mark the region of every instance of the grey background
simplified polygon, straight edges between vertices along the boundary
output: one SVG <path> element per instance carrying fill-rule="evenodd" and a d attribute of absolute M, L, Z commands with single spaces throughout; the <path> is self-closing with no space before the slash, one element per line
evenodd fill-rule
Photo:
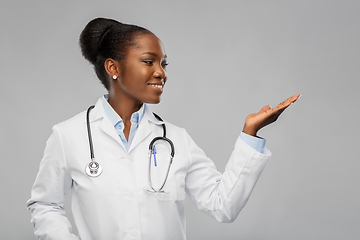
<path fill-rule="evenodd" d="M 168 80 L 160 105 L 150 106 L 163 118 L 186 129 L 200 146 L 215 162 L 219 170 L 223 170 L 246 116 L 267 104 L 275 105 L 292 94 L 301 93 L 303 97 L 287 110 L 275 124 L 260 131 L 259 135 L 267 138 L 267 146 L 273 153 L 248 203 L 233 224 L 218 223 L 196 210 L 191 202 L 187 202 L 187 239 L 285 239 L 359 239 L 360 203 L 359 148 L 359 108 L 358 103 L 360 51 L 359 13 L 360 1 L 309 0 L 297 1 L 61 1 L 24 1 L 2 1 L 0 10 L 1 122 L 0 144 L 1 148 L 1 192 L 0 239 L 34 239 L 29 210 L 25 207 L 52 126 L 84 110 L 106 92 L 96 78 L 91 66 L 82 58 L 78 45 L 78 36 L 87 22 L 96 17 L 107 17 L 144 26 L 155 32 L 163 42 L 169 57 Z"/>

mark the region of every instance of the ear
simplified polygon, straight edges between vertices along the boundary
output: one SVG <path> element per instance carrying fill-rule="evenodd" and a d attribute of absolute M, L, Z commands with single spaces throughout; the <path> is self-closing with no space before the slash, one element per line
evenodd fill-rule
<path fill-rule="evenodd" d="M 112 79 L 114 79 L 113 76 L 116 76 L 116 79 L 120 76 L 121 72 L 120 63 L 117 61 L 110 58 L 107 58 L 104 63 L 104 67 L 107 73 L 110 77 Z"/>

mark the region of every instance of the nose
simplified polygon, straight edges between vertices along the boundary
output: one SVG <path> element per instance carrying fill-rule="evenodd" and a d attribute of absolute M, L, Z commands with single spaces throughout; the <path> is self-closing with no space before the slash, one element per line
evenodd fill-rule
<path fill-rule="evenodd" d="M 153 78 L 161 79 L 159 80 L 166 81 L 167 73 L 165 69 L 160 65 L 159 65 L 154 72 L 153 76 L 155 77 Z"/>

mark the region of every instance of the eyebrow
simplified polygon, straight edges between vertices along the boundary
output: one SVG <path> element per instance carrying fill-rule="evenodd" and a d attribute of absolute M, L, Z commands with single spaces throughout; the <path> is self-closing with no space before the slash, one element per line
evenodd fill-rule
<path fill-rule="evenodd" d="M 149 54 L 147 55 L 151 55 L 155 57 L 159 56 L 155 53 L 151 52 L 145 52 L 141 55 Z M 163 58 L 167 58 L 167 54 L 166 56 L 165 54 Z"/>

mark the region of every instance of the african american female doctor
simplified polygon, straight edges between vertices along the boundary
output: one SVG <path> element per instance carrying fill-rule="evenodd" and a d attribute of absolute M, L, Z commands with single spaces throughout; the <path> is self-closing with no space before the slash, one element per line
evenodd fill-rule
<path fill-rule="evenodd" d="M 298 94 L 287 99 L 274 108 L 265 105 L 259 112 L 248 115 L 225 170 L 222 174 L 217 171 L 214 164 L 194 142 L 185 130 L 162 120 L 154 115 L 149 109 L 147 103 L 158 104 L 167 78 L 166 68 L 167 57 L 161 41 L 150 31 L 139 26 L 124 24 L 110 19 L 98 18 L 89 22 L 80 35 L 80 45 L 83 56 L 92 64 L 98 77 L 109 92 L 97 101 L 94 107 L 54 126 L 52 134 L 47 142 L 42 161 L 27 205 L 31 212 L 35 233 L 38 239 L 58 239 L 107 240 L 118 239 L 167 240 L 186 239 L 184 205 L 186 192 L 199 210 L 221 222 L 230 222 L 234 220 L 247 201 L 254 186 L 270 156 L 270 152 L 264 147 L 265 140 L 256 136 L 259 129 L 275 121 L 286 108 L 298 99 Z M 64 213 L 65 195 L 70 189 L 72 194 L 72 211 L 78 232 L 77 236 L 72 233 L 72 228 Z M 166 135 L 173 145 L 161 138 L 151 146 L 152 139 Z M 161 172 L 156 170 L 164 162 Z M 89 150 L 91 144 L 93 149 Z"/>

